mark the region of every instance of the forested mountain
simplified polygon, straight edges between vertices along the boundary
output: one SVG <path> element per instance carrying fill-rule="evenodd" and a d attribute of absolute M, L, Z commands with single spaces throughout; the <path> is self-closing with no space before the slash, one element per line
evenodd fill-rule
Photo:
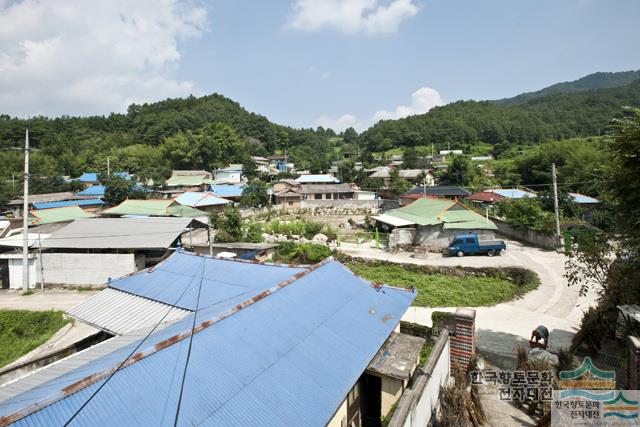
<path fill-rule="evenodd" d="M 623 106 L 640 106 L 640 79 L 628 85 L 618 87 L 571 93 L 555 93 L 536 98 L 519 105 L 503 105 L 488 101 L 461 101 L 432 109 L 428 113 L 391 121 L 382 121 L 366 131 L 360 137 L 361 143 L 373 151 L 383 151 L 392 148 L 435 144 L 437 149 L 445 147 L 468 149 L 475 144 L 487 143 L 492 145 L 496 156 L 513 145 L 535 145 L 547 140 L 556 140 L 584 136 L 596 136 L 602 134 L 611 119 L 621 114 Z"/>
<path fill-rule="evenodd" d="M 640 70 L 635 71 L 613 72 L 599 72 L 591 74 L 574 81 L 558 83 L 534 92 L 523 93 L 511 98 L 506 98 L 494 101 L 503 105 L 518 105 L 534 99 L 542 97 L 546 95 L 560 93 L 573 93 L 591 90 L 618 87 L 630 84 L 640 78 Z"/>
<path fill-rule="evenodd" d="M 0 180 L 15 182 L 15 177 L 22 177 L 22 152 L 6 150 L 24 146 L 24 129 L 29 128 L 31 145 L 34 149 L 32 163 L 35 191 L 47 191 L 53 181 L 49 178 L 65 175 L 77 176 L 86 170 L 105 171 L 108 157 L 113 170 L 125 170 L 141 177 L 163 181 L 173 168 L 212 168 L 224 166 L 230 162 L 244 162 L 251 155 L 268 155 L 288 147 L 291 157 L 316 169 L 326 168 L 329 157 L 328 137 L 335 135 L 332 131 L 290 128 L 272 123 L 265 117 L 245 110 L 237 103 L 218 94 L 196 98 L 192 96 L 182 99 L 170 99 L 155 103 L 130 106 L 126 114 L 112 114 L 108 116 L 47 118 L 37 117 L 26 120 L 0 115 Z M 41 183 L 37 177 L 44 177 Z"/>

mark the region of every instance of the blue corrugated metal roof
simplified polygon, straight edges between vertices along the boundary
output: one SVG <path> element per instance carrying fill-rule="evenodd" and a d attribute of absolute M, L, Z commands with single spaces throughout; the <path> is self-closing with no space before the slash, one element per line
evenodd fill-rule
<path fill-rule="evenodd" d="M 102 205 L 105 203 L 100 199 L 82 199 L 78 200 L 61 201 L 51 202 L 33 202 L 33 208 L 38 210 L 63 207 L 76 206 L 93 206 Z"/>
<path fill-rule="evenodd" d="M 218 205 L 222 205 L 230 203 L 230 201 L 216 196 L 211 193 L 207 192 L 185 192 L 176 198 L 176 202 L 186 206 L 195 207 L 214 206 Z"/>
<path fill-rule="evenodd" d="M 239 184 L 235 185 L 211 185 L 210 190 L 213 193 L 217 196 L 222 198 L 227 197 L 240 197 L 244 188 L 244 184 Z"/>
<path fill-rule="evenodd" d="M 197 293 L 197 283 L 194 287 L 193 274 L 201 276 L 202 258 L 184 253 L 176 253 L 147 273 L 131 275 L 111 282 L 109 286 L 116 289 L 182 308 L 191 310 L 195 309 Z M 244 298 L 249 294 L 258 293 L 304 270 L 303 268 L 236 262 L 228 260 L 212 258 L 207 260 L 201 295 L 201 306 L 206 307 L 233 299 Z M 178 297 L 187 291 L 177 304 Z"/>
<path fill-rule="evenodd" d="M 197 323 L 202 328 L 194 335 L 178 425 L 263 426 L 295 425 L 322 426 L 326 424 L 394 328 L 414 298 L 414 293 L 393 288 L 376 289 L 332 260 L 273 288 L 272 293 L 261 298 L 247 298 L 245 303 L 221 314 L 217 307 L 203 308 L 197 315 Z M 173 425 L 192 320 L 192 315 L 153 334 L 140 348 L 136 361 L 117 372 L 109 382 L 75 418 L 73 425 Z M 134 348 L 133 343 L 4 402 L 0 408 L 0 416 L 11 415 L 34 404 L 41 409 L 18 420 L 18 425 L 63 425 L 101 384 L 100 375 L 115 367 Z M 199 257 L 200 264 L 208 262 Z"/>
<path fill-rule="evenodd" d="M 77 195 L 84 196 L 104 196 L 105 192 L 105 187 L 102 185 L 93 185 L 83 190 L 76 193 Z"/>
<path fill-rule="evenodd" d="M 490 190 L 486 190 L 500 195 L 507 198 L 517 199 L 530 197 L 535 199 L 537 196 L 536 194 L 524 190 L 516 189 L 492 189 Z"/>
<path fill-rule="evenodd" d="M 578 193 L 569 193 L 569 195 L 572 199 L 575 202 L 579 204 L 597 204 L 601 202 L 598 199 Z"/>
<path fill-rule="evenodd" d="M 79 177 L 75 179 L 76 181 L 85 182 L 98 182 L 98 174 L 93 172 L 83 172 L 83 174 Z"/>

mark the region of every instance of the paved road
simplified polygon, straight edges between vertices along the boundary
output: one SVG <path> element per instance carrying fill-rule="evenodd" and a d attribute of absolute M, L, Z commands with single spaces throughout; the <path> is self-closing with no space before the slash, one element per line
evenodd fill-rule
<path fill-rule="evenodd" d="M 515 348 L 522 343 L 526 344 L 533 329 L 540 324 L 547 326 L 550 331 L 550 349 L 569 346 L 572 338 L 578 327 L 584 310 L 595 303 L 596 296 L 593 292 L 585 297 L 579 297 L 577 287 L 568 287 L 566 281 L 563 277 L 565 256 L 556 252 L 524 246 L 516 242 L 507 241 L 508 249 L 502 256 L 490 258 L 486 256 L 444 257 L 438 254 L 432 254 L 426 259 L 415 259 L 408 253 L 391 254 L 379 249 L 346 243 L 341 245 L 340 250 L 349 255 L 359 257 L 425 265 L 483 267 L 519 266 L 535 271 L 541 280 L 539 288 L 518 299 L 490 307 L 476 307 L 476 328 L 478 349 L 493 363 L 507 368 L 515 358 Z M 455 311 L 455 307 L 411 307 L 405 315 L 404 320 L 431 326 L 431 312 L 435 310 L 444 311 Z"/>
<path fill-rule="evenodd" d="M 43 291 L 38 290 L 34 290 L 32 295 L 23 296 L 22 291 L 8 290 L 0 290 L 0 309 L 26 310 L 39 311 L 58 310 L 65 311 L 94 295 L 99 291 L 77 291 L 57 289 Z"/>

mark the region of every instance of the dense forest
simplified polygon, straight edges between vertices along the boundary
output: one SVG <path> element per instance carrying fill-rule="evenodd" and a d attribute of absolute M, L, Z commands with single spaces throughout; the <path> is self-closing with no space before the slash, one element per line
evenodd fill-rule
<path fill-rule="evenodd" d="M 640 106 L 640 79 L 630 84 L 618 87 L 571 93 L 555 93 L 536 98 L 519 105 L 502 105 L 488 101 L 461 101 L 432 109 L 428 113 L 397 120 L 382 121 L 363 133 L 360 138 L 363 145 L 373 151 L 385 151 L 397 146 L 405 147 L 435 144 L 436 149 L 450 147 L 469 151 L 470 147 L 479 143 L 490 144 L 493 148 L 493 154 L 497 156 L 511 147 L 519 145 L 535 145 L 548 140 L 558 140 L 577 137 L 601 135 L 612 118 L 620 115 L 622 106 Z"/>
<path fill-rule="evenodd" d="M 513 105 L 520 104 L 547 95 L 557 93 L 573 93 L 598 89 L 619 87 L 627 85 L 632 83 L 640 78 L 640 70 L 635 71 L 615 72 L 599 72 L 591 74 L 574 81 L 558 83 L 537 91 L 533 92 L 522 93 L 514 97 L 497 100 L 493 102 L 505 105 Z"/>
<path fill-rule="evenodd" d="M 640 79 L 625 85 L 637 72 L 598 73 L 570 83 L 562 83 L 521 98 L 499 101 L 462 101 L 435 108 L 425 114 L 381 122 L 359 135 L 351 128 L 338 135 L 331 129 L 295 129 L 270 122 L 266 117 L 247 111 L 237 103 L 219 94 L 129 106 L 127 113 L 90 117 L 31 118 L 27 120 L 0 114 L 0 198 L 5 200 L 18 192 L 22 176 L 24 129 L 29 127 L 31 147 L 32 192 L 61 191 L 71 185 L 64 183 L 63 176 L 78 176 L 84 171 L 106 172 L 108 158 L 112 171 L 121 170 L 133 173 L 143 180 L 151 177 L 156 183 L 167 179 L 172 168 L 218 168 L 230 162 L 246 163 L 252 154 L 262 156 L 285 152 L 297 167 L 315 172 L 326 171 L 334 160 L 350 158 L 339 173 L 350 176 L 349 166 L 359 159 L 366 165 L 374 164 L 374 154 L 413 147 L 461 148 L 468 152 L 490 152 L 498 159 L 512 158 L 514 153 L 551 141 L 602 135 L 612 118 L 622 114 L 622 106 L 640 106 Z M 540 181 L 527 175 L 527 168 L 509 162 L 497 165 L 496 180 L 508 183 Z M 481 184 L 471 176 L 468 184 Z"/>

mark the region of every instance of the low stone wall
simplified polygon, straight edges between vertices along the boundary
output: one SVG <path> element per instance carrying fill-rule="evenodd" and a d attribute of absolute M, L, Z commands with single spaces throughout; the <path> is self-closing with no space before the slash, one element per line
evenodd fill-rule
<path fill-rule="evenodd" d="M 334 207 L 338 209 L 375 209 L 379 206 L 377 200 L 366 200 L 344 199 L 339 199 L 335 200 L 300 200 L 300 208 L 307 209 Z"/>
<path fill-rule="evenodd" d="M 541 231 L 514 226 L 496 218 L 490 218 L 496 224 L 498 233 L 510 238 L 539 247 L 546 249 L 553 250 L 557 249 L 561 243 L 554 235 Z"/>

